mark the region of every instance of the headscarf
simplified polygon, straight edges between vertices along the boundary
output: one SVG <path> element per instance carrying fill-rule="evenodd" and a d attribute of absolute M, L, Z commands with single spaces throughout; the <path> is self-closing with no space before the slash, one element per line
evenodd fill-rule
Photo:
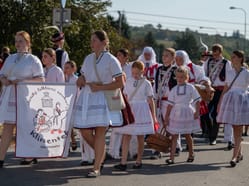
<path fill-rule="evenodd" d="M 183 65 L 186 66 L 190 63 L 191 63 L 191 61 L 189 57 L 189 56 L 186 51 L 182 50 L 177 50 L 176 53 L 176 58 L 177 56 L 183 58 Z"/>
<path fill-rule="evenodd" d="M 156 54 L 153 48 L 148 46 L 143 49 L 143 53 L 138 57 L 138 60 L 142 61 L 145 65 L 146 67 L 146 64 L 150 64 L 148 65 L 151 66 L 157 64 L 156 59 Z M 144 53 L 150 53 L 151 55 L 151 59 L 147 61 L 144 57 Z"/>

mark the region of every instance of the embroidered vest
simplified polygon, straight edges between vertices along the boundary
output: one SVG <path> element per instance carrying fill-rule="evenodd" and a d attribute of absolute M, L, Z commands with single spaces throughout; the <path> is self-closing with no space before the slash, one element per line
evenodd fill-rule
<path fill-rule="evenodd" d="M 155 78 L 155 90 L 157 94 L 158 92 L 159 84 L 160 84 L 162 80 L 163 82 L 164 74 L 161 72 L 165 72 L 166 73 L 169 68 L 171 68 L 169 72 L 168 72 L 170 77 L 168 78 L 167 82 L 165 82 L 169 88 L 171 90 L 177 83 L 175 78 L 175 74 L 174 71 L 175 71 L 177 67 L 171 65 L 167 67 L 163 66 L 158 67 Z"/>
<path fill-rule="evenodd" d="M 56 62 L 58 67 L 62 68 L 62 56 L 64 52 L 64 50 L 60 49 L 58 50 L 56 50 Z"/>
<path fill-rule="evenodd" d="M 223 63 L 223 67 L 218 75 L 221 81 L 225 81 L 226 77 L 226 66 L 227 60 L 225 59 L 223 59 L 221 63 Z M 209 75 L 210 72 L 210 67 L 211 69 L 210 64 L 210 62 L 215 59 L 211 58 L 210 58 L 207 63 L 208 63 L 207 66 L 207 75 L 210 79 L 210 73 Z"/>

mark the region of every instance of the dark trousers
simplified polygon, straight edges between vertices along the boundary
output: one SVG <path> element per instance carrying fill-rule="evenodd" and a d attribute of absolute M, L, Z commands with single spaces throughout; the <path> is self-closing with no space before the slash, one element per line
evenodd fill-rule
<path fill-rule="evenodd" d="M 209 113 L 205 114 L 200 116 L 201 125 L 202 133 L 204 136 L 208 134 L 209 134 L 210 129 L 207 128 L 211 126 L 212 126 L 212 121 L 210 117 L 209 118 Z"/>
<path fill-rule="evenodd" d="M 208 104 L 209 113 L 212 119 L 212 122 L 209 122 L 208 127 L 207 125 L 209 136 L 209 138 L 210 142 L 211 142 L 217 139 L 219 128 L 219 122 L 218 124 L 216 120 L 217 112 L 217 108 L 222 91 L 216 90 L 214 94 L 213 100 Z"/>

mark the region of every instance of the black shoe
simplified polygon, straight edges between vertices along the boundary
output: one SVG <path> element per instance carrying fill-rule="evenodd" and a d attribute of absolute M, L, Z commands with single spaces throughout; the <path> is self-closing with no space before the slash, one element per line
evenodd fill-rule
<path fill-rule="evenodd" d="M 245 132 L 241 135 L 244 136 L 248 136 L 247 132 Z"/>
<path fill-rule="evenodd" d="M 106 153 L 105 160 L 114 160 L 114 159 L 110 154 Z"/>
<path fill-rule="evenodd" d="M 233 147 L 234 149 L 234 144 L 230 141 L 229 140 L 227 148 L 228 150 L 232 150 Z"/>
<path fill-rule="evenodd" d="M 77 150 L 77 142 L 72 142 L 71 145 L 72 150 L 75 151 Z"/>
<path fill-rule="evenodd" d="M 92 165 L 95 163 L 93 162 L 85 161 L 81 161 L 80 164 L 81 166 L 85 166 Z"/>
<path fill-rule="evenodd" d="M 189 157 L 188 158 L 186 162 L 193 162 L 194 160 L 194 155 L 193 155 Z"/>
<path fill-rule="evenodd" d="M 23 159 L 20 163 L 20 165 L 24 165 L 37 164 L 38 162 L 39 161 L 35 158 L 34 158 L 30 160 Z"/>
<path fill-rule="evenodd" d="M 4 161 L 2 160 L 0 160 L 0 168 L 3 168 Z"/>
<path fill-rule="evenodd" d="M 159 151 L 155 151 L 151 157 L 149 158 L 152 160 L 160 159 L 161 157 L 161 153 Z"/>
<path fill-rule="evenodd" d="M 135 169 L 141 169 L 142 167 L 142 163 L 138 163 L 136 162 L 133 166 L 132 168 Z"/>
<path fill-rule="evenodd" d="M 166 159 L 165 161 L 168 165 L 173 164 L 174 164 L 174 161 L 170 159 Z"/>
<path fill-rule="evenodd" d="M 231 167 L 235 167 L 236 165 L 236 161 L 232 160 L 230 162 Z"/>
<path fill-rule="evenodd" d="M 243 160 L 243 155 L 239 155 L 236 160 L 236 163 L 238 163 Z"/>
<path fill-rule="evenodd" d="M 114 168 L 121 171 L 126 171 L 127 167 L 126 163 L 125 165 L 120 163 L 121 164 L 114 165 Z"/>

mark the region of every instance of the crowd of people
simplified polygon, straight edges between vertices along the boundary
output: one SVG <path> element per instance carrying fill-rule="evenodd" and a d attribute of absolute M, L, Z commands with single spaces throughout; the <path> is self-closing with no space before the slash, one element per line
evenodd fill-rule
<path fill-rule="evenodd" d="M 175 155 L 182 151 L 181 136 L 185 137 L 189 153 L 186 162 L 193 162 L 195 158 L 193 137 L 194 133 L 202 131 L 203 135 L 208 137 L 209 145 L 216 145 L 220 124 L 224 124 L 224 139 L 228 144 L 228 150 L 234 149 L 230 164 L 232 168 L 243 159 L 241 146 L 242 136 L 244 126 L 249 125 L 248 115 L 249 111 L 249 72 L 244 63 L 244 52 L 236 49 L 231 55 L 231 61 L 223 57 L 223 47 L 219 44 L 214 44 L 211 51 L 205 51 L 202 55 L 201 63 L 193 63 L 185 50 L 176 50 L 172 48 L 164 49 L 162 57 L 163 64 L 159 64 L 156 60 L 156 54 L 152 47 L 146 46 L 140 56 L 135 60 L 129 63 L 129 52 L 126 48 L 118 50 L 116 57 L 108 51 L 109 40 L 105 31 L 95 31 L 91 36 L 91 45 L 92 53 L 85 57 L 80 72 L 80 76 L 76 76 L 77 64 L 69 59 L 68 53 L 63 49 L 64 34 L 60 32 L 53 35 L 51 40 L 54 44 L 54 48 L 47 48 L 42 51 L 42 60 L 31 54 L 31 39 L 29 34 L 23 30 L 16 33 L 15 40 L 16 53 L 9 55 L 9 48 L 4 48 L 1 63 L 0 77 L 2 88 L 0 99 L 0 115 L 0 121 L 3 125 L 3 129 L 0 144 L 0 168 L 3 168 L 6 153 L 10 144 L 16 123 L 16 104 L 15 85 L 20 82 L 75 83 L 79 88 L 72 118 L 73 126 L 71 138 L 72 149 L 76 151 L 77 145 L 74 129 L 80 131 L 80 147 L 82 154 L 82 160 L 81 165 L 88 165 L 93 164 L 93 168 L 86 176 L 93 178 L 100 176 L 106 158 L 121 159 L 120 163 L 114 166 L 114 170 L 126 171 L 128 154 L 136 159 L 133 169 L 142 169 L 142 160 L 144 149 L 145 137 L 165 128 L 171 136 L 172 141 L 169 159 L 164 162 L 168 164 L 175 164 Z M 135 120 L 132 124 L 123 125 L 123 116 L 121 110 L 113 110 L 108 106 L 105 91 L 120 89 L 127 100 Z M 204 87 L 206 94 L 210 95 L 210 100 L 204 100 L 199 93 L 195 86 L 197 84 Z M 112 127 L 108 152 L 106 152 L 106 131 Z M 39 162 L 35 159 L 22 159 L 21 164 L 25 165 Z M 161 152 L 152 149 L 152 158 L 161 158 Z"/>

